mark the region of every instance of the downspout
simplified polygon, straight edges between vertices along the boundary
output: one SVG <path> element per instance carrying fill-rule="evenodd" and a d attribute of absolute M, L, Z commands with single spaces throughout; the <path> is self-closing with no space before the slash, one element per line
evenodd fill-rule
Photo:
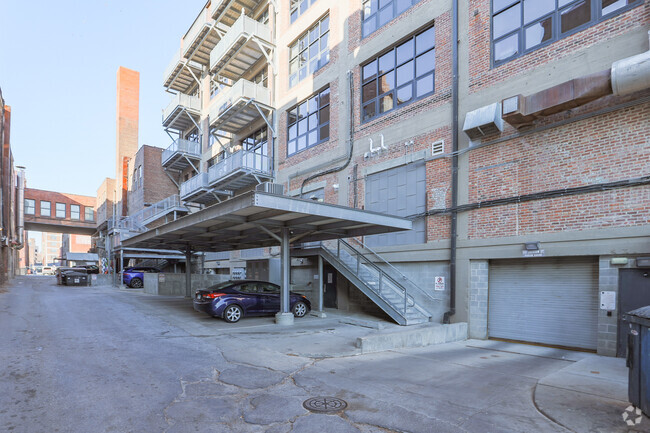
<path fill-rule="evenodd" d="M 348 70 L 347 75 L 349 87 L 349 104 L 350 108 L 349 119 L 349 138 L 348 143 L 349 149 L 348 156 L 343 165 L 319 172 L 304 179 L 301 185 L 299 198 L 303 198 L 303 190 L 305 185 L 312 180 L 325 175 L 342 171 L 350 164 L 353 154 L 354 130 L 354 121 L 353 84 L 353 72 Z M 289 187 L 290 189 L 290 182 Z"/>
<path fill-rule="evenodd" d="M 452 0 L 452 111 L 452 149 L 453 153 L 452 162 L 451 209 L 450 240 L 449 281 L 450 296 L 449 303 L 449 310 L 443 314 L 443 323 L 450 323 L 451 316 L 455 315 L 456 299 L 456 266 L 457 244 L 457 220 L 458 214 L 457 210 L 458 198 L 458 117 L 459 113 L 458 94 L 459 90 L 458 73 L 459 66 L 458 55 L 458 0 Z"/>
<path fill-rule="evenodd" d="M 17 178 L 16 196 L 18 211 L 16 216 L 17 238 L 17 242 L 16 249 L 22 249 L 24 246 L 24 203 L 25 181 L 25 167 L 17 166 L 16 168 L 18 169 Z"/>

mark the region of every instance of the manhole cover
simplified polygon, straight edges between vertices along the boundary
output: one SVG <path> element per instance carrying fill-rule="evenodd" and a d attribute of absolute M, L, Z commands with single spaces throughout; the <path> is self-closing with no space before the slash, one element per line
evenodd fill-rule
<path fill-rule="evenodd" d="M 314 412 L 325 413 L 338 412 L 344 410 L 347 406 L 347 402 L 341 399 L 333 397 L 314 397 L 316 398 L 311 398 L 303 402 L 303 407 L 310 411 Z"/>

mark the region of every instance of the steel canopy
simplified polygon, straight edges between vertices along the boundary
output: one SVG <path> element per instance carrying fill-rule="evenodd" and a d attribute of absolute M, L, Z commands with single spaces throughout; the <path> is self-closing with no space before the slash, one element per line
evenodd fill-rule
<path fill-rule="evenodd" d="M 123 241 L 123 247 L 185 250 L 188 246 L 195 251 L 215 252 L 280 245 L 283 231 L 288 229 L 291 242 L 308 242 L 368 235 L 407 230 L 412 228 L 411 221 L 400 217 L 390 216 L 374 212 L 257 191 L 251 191 L 184 217 Z"/>

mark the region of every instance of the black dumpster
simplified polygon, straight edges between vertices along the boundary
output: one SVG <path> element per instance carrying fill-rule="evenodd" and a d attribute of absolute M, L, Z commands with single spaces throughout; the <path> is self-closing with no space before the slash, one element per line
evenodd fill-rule
<path fill-rule="evenodd" d="M 623 320 L 628 323 L 628 347 L 627 366 L 629 369 L 629 375 L 628 394 L 630 402 L 648 416 L 650 416 L 650 306 L 646 306 L 629 312 L 623 316 Z"/>
<path fill-rule="evenodd" d="M 62 283 L 67 286 L 88 286 L 88 274 L 81 272 L 71 271 L 67 271 L 62 274 Z"/>

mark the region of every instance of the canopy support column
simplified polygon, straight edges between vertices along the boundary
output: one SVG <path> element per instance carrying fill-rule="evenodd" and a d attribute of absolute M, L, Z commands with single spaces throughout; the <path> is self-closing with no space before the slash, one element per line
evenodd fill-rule
<path fill-rule="evenodd" d="M 290 247 L 289 228 L 285 227 L 282 230 L 281 248 L 282 262 L 282 284 L 280 296 L 280 300 L 281 308 L 280 312 L 276 314 L 276 323 L 280 325 L 292 325 L 294 322 L 294 317 L 290 310 Z"/>
<path fill-rule="evenodd" d="M 192 298 L 191 289 L 191 261 L 192 255 L 191 250 L 191 246 L 188 244 L 186 247 L 185 255 L 185 259 L 186 267 L 185 265 L 186 277 L 186 293 L 185 298 Z"/>

